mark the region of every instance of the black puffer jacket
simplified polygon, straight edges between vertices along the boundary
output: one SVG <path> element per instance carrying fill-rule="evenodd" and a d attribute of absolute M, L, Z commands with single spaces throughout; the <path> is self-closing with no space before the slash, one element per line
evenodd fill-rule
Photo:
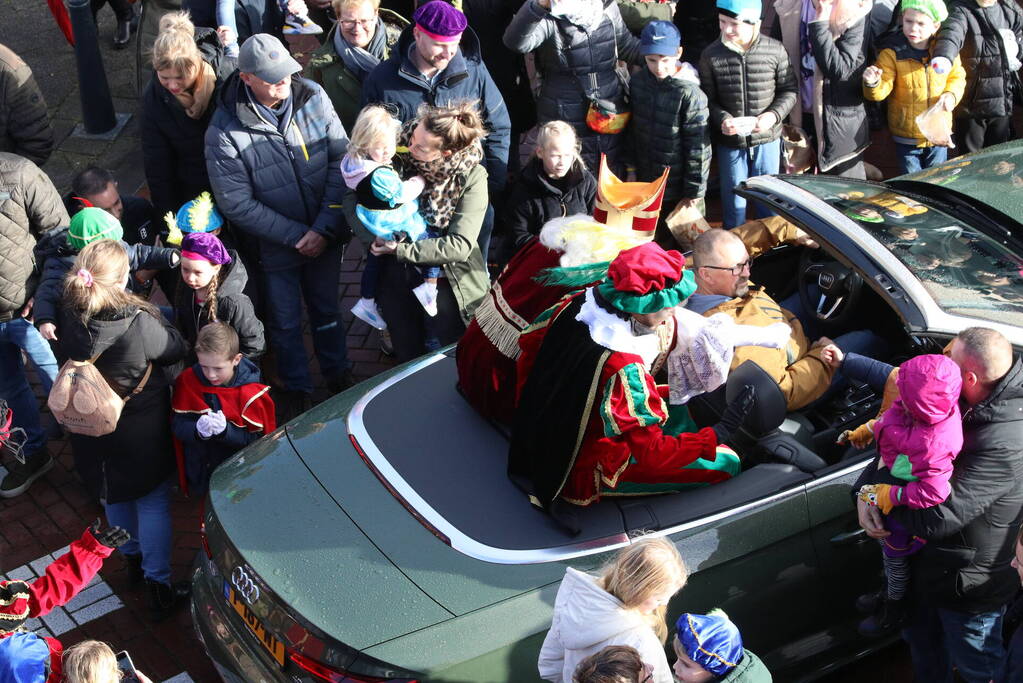
<path fill-rule="evenodd" d="M 163 368 L 184 359 L 187 349 L 178 331 L 161 317 L 144 310 L 133 309 L 100 313 L 84 325 L 75 313 L 61 310 L 59 325 L 62 332 L 58 343 L 63 356 L 76 360 L 85 360 L 103 352 L 94 364 L 115 391 L 124 396 L 136 388 L 145 373 L 148 363 L 154 363 L 153 370 L 143 390 L 126 403 L 115 431 L 100 437 L 71 434 L 70 438 L 76 470 L 94 495 L 112 503 L 130 501 L 146 495 L 170 476 L 175 467 L 170 426 L 170 390 Z"/>
<path fill-rule="evenodd" d="M 560 119 L 581 130 L 586 129 L 585 119 L 589 104 L 586 94 L 591 93 L 596 97 L 614 100 L 622 95 L 623 87 L 614 70 L 615 58 L 629 63 L 642 64 L 638 41 L 627 29 L 614 0 L 606 0 L 602 19 L 596 27 L 590 30 L 579 27 L 562 18 L 555 18 L 534 0 L 528 0 L 515 15 L 504 34 L 504 43 L 511 50 L 524 54 L 535 51 L 536 67 L 543 79 L 537 102 L 537 118 L 540 123 Z"/>
<path fill-rule="evenodd" d="M 859 20 L 837 38 L 833 38 L 827 21 L 814 21 L 807 25 L 811 46 L 822 81 L 822 111 L 815 100 L 813 104 L 815 124 L 818 132 L 818 163 L 820 170 L 824 172 L 858 155 L 869 145 L 870 135 L 861 82 L 866 63 L 864 49 L 865 20 Z"/>
<path fill-rule="evenodd" d="M 665 196 L 667 206 L 671 207 L 680 199 L 691 199 L 704 197 L 711 158 L 708 124 L 709 115 L 707 97 L 700 88 L 692 68 L 687 65 L 677 73 L 659 81 L 645 68 L 634 74 L 631 81 L 632 115 L 629 128 L 634 150 L 637 180 L 645 182 L 656 180 L 666 167 L 670 168 Z"/>
<path fill-rule="evenodd" d="M 220 85 L 235 68 L 235 60 L 224 56 L 215 31 L 205 28 L 195 28 L 196 43 L 203 58 L 212 68 L 217 77 L 217 86 L 204 114 L 198 119 L 189 118 L 178 100 L 160 84 L 155 72 L 145 91 L 142 104 L 142 143 L 144 167 L 158 229 L 162 229 L 164 213 L 177 211 L 184 203 L 211 189 L 205 161 L 205 133 L 216 108 Z"/>
<path fill-rule="evenodd" d="M 912 585 L 927 605 L 972 613 L 995 610 L 1007 603 L 1019 588 L 1019 577 L 1010 564 L 1014 554 L 1015 539 L 1023 514 L 1023 393 L 1023 361 L 1017 358 L 1009 373 L 998 383 L 988 398 L 963 413 L 964 446 L 954 462 L 951 496 L 936 507 L 921 509 L 896 506 L 890 515 L 912 533 L 928 539 L 928 543 L 914 556 Z"/>
<path fill-rule="evenodd" d="M 796 83 L 789 57 L 781 42 L 760 34 L 744 54 L 724 45 L 720 38 L 711 43 L 701 55 L 699 69 L 701 85 L 708 98 L 712 139 L 728 147 L 743 149 L 775 140 L 780 136 L 782 123 L 796 101 Z M 770 130 L 744 137 L 723 135 L 721 131 L 722 122 L 729 117 L 757 116 L 768 111 L 777 115 L 778 121 Z"/>
<path fill-rule="evenodd" d="M 942 25 L 932 55 L 944 57 L 951 60 L 958 54 L 966 71 L 967 83 L 964 96 L 954 111 L 955 117 L 976 118 L 992 118 L 1012 115 L 1013 101 L 1013 78 L 999 31 L 1008 29 L 1019 46 L 1023 40 L 1023 13 L 1013 0 L 1000 0 L 990 7 L 982 7 L 974 0 L 959 0 L 949 8 L 949 16 Z M 1017 51 L 1017 60 L 1023 55 L 1023 48 Z"/>
<path fill-rule="evenodd" d="M 256 315 L 251 301 L 243 291 L 248 280 L 247 271 L 237 252 L 230 249 L 231 262 L 222 266 L 216 297 L 217 303 L 217 320 L 230 324 L 238 334 L 241 353 L 251 359 L 259 358 L 265 350 L 264 327 Z M 207 301 L 198 307 L 194 302 L 194 291 L 179 281 L 174 296 L 175 323 L 188 343 L 194 345 L 199 330 L 211 321 Z M 190 362 L 194 362 L 194 352 L 190 357 Z"/>
<path fill-rule="evenodd" d="M 48 177 L 31 161 L 15 154 L 0 152 L 0 320 L 9 320 L 11 316 L 19 313 L 33 293 L 39 280 L 33 252 L 37 238 L 50 231 L 69 224 L 69 217 L 58 192 Z"/>
<path fill-rule="evenodd" d="M 543 170 L 543 162 L 535 156 L 523 170 L 509 193 L 504 220 L 516 250 L 537 234 L 545 223 L 551 219 L 576 214 L 592 214 L 596 192 L 596 180 L 578 159 L 566 175 L 563 183 L 553 183 Z"/>

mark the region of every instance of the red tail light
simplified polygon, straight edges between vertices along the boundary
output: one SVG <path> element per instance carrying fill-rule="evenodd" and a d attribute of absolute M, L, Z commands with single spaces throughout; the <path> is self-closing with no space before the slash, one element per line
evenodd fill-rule
<path fill-rule="evenodd" d="M 356 676 L 343 671 L 337 670 L 293 651 L 289 651 L 289 657 L 295 665 L 320 680 L 332 683 L 384 683 L 395 680 L 374 677 Z M 414 679 L 402 679 L 401 683 L 419 683 Z"/>

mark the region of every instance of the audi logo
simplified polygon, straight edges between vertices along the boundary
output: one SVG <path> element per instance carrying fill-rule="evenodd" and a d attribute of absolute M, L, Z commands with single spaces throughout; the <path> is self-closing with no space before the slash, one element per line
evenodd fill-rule
<path fill-rule="evenodd" d="M 260 595 L 259 588 L 243 566 L 238 566 L 231 572 L 231 583 L 240 596 L 251 606 L 259 599 Z"/>
<path fill-rule="evenodd" d="M 818 284 L 821 289 L 828 290 L 831 288 L 835 281 L 834 275 L 830 273 L 820 273 L 818 280 Z"/>

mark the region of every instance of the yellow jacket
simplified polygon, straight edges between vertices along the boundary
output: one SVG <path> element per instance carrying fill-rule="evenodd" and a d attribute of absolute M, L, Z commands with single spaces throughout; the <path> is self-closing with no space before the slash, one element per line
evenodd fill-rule
<path fill-rule="evenodd" d="M 813 347 L 794 314 L 784 309 L 760 287 L 751 286 L 745 296 L 729 300 L 705 312 L 705 316 L 725 312 L 740 324 L 765 326 L 778 322 L 788 323 L 792 331 L 789 343 L 786 348 L 778 349 L 756 346 L 741 346 L 735 348 L 732 365 L 733 369 L 746 360 L 752 360 L 776 380 L 786 398 L 788 410 L 795 410 L 805 406 L 822 395 L 829 386 L 833 371 L 821 358 L 822 347 Z M 751 259 L 782 243 L 793 241 L 796 236 L 796 226 L 780 217 L 776 216 L 748 222 L 731 230 L 745 243 Z"/>
<path fill-rule="evenodd" d="M 948 92 L 954 96 L 956 104 L 960 102 L 966 86 L 966 75 L 958 55 L 954 59 L 951 71 L 946 74 L 936 74 L 927 64 L 910 56 L 913 51 L 907 42 L 903 41 L 894 47 L 882 49 L 875 64 L 882 72 L 879 84 L 873 87 L 863 85 L 864 97 L 870 101 L 883 101 L 891 95 L 888 105 L 888 124 L 892 136 L 915 139 L 918 147 L 931 147 L 915 123 L 916 117 L 935 104 L 943 93 Z M 950 127 L 952 122 L 952 112 L 946 113 Z"/>

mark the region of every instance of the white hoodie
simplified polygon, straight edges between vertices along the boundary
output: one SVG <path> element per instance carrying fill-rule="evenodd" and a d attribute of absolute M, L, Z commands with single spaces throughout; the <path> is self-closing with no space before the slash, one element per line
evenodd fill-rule
<path fill-rule="evenodd" d="M 653 668 L 653 682 L 658 683 L 672 683 L 673 677 L 662 645 L 644 618 L 637 611 L 626 609 L 619 600 L 599 586 L 596 578 L 568 567 L 557 594 L 552 625 L 545 639 L 538 660 L 539 675 L 544 679 L 556 683 L 571 683 L 575 671 L 582 660 L 609 645 L 625 645 L 635 648 L 644 662 Z"/>

